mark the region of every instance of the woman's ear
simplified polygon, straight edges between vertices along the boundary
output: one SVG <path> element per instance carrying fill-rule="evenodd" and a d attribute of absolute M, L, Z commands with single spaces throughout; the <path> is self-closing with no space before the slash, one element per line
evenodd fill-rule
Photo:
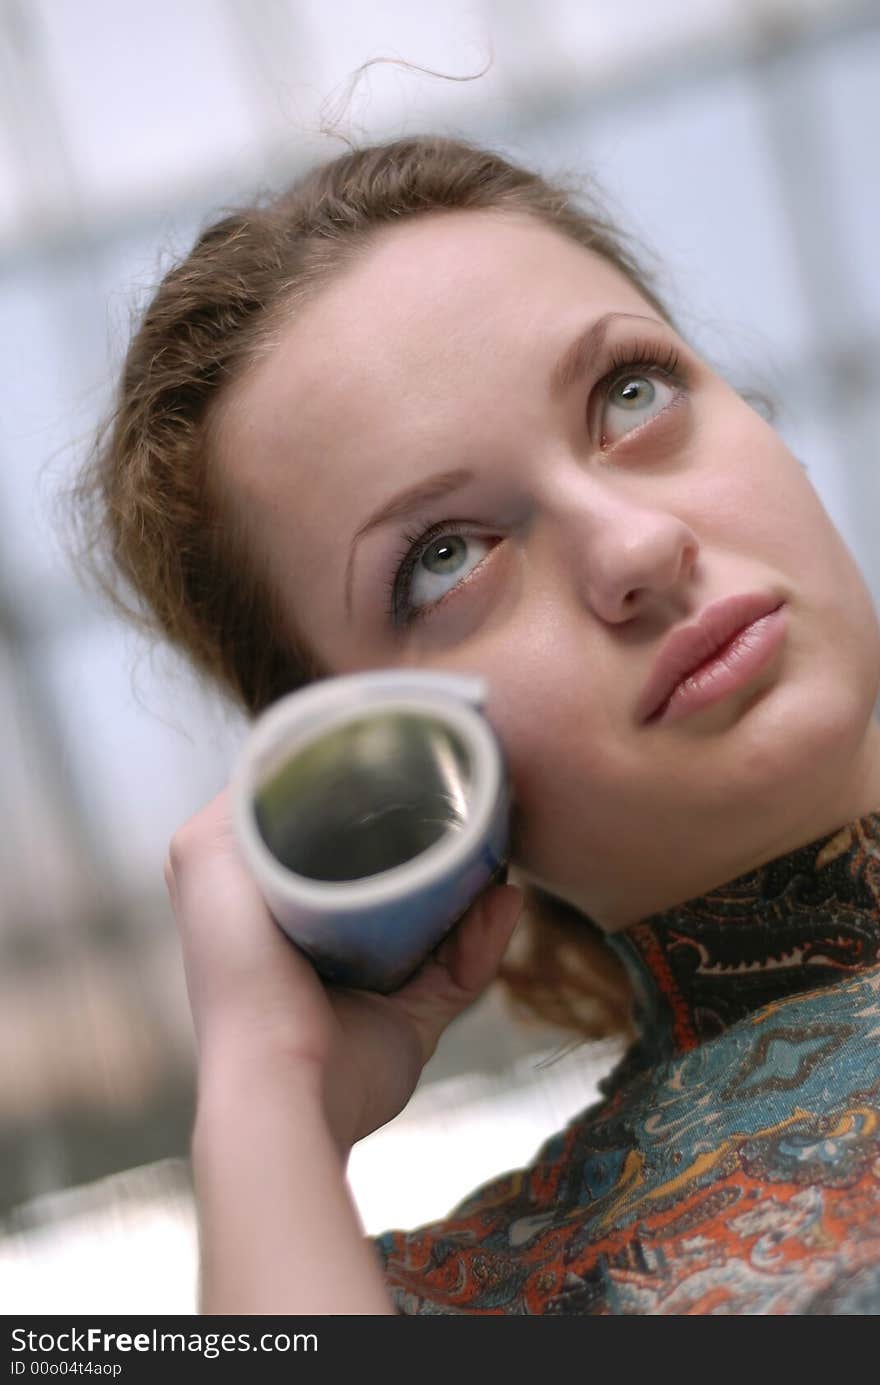
<path fill-rule="evenodd" d="M 746 386 L 737 388 L 737 394 L 768 423 L 773 424 L 777 416 L 777 407 L 773 398 L 767 393 L 757 388 Z"/>

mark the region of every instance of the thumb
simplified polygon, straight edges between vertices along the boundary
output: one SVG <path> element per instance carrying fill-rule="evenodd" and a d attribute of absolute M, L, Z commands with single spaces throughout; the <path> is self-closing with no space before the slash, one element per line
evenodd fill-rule
<path fill-rule="evenodd" d="M 523 892 L 512 884 L 490 888 L 478 897 L 428 960 L 394 998 L 409 1016 L 420 1038 L 424 1062 L 431 1056 L 442 1033 L 451 1021 L 483 993 L 495 977 L 522 911 Z"/>

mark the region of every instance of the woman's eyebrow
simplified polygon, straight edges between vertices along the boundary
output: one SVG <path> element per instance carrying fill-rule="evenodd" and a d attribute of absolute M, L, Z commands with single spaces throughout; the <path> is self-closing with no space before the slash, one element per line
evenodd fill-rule
<path fill-rule="evenodd" d="M 474 479 L 474 472 L 466 468 L 457 468 L 436 474 L 404 490 L 382 505 L 356 532 L 353 538 L 346 567 L 345 584 L 346 608 L 351 614 L 351 587 L 354 557 L 358 542 L 370 530 L 402 517 L 428 503 L 461 488 L 468 482 Z"/>
<path fill-rule="evenodd" d="M 551 371 L 549 389 L 551 398 L 556 399 L 585 376 L 593 360 L 600 352 L 609 329 L 617 320 L 626 319 L 648 322 L 655 326 L 665 325 L 657 319 L 646 316 L 612 311 L 604 314 L 584 329 L 565 350 Z"/>

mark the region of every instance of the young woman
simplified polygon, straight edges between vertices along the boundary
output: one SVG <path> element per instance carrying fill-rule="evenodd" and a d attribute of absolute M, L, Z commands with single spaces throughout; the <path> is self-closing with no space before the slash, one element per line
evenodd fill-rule
<path fill-rule="evenodd" d="M 511 884 L 487 891 L 415 977 L 391 997 L 326 988 L 274 924 L 235 850 L 224 792 L 174 835 L 165 872 L 181 934 L 199 1051 L 199 1098 L 193 1145 L 206 1312 L 487 1313 L 859 1312 L 880 1310 L 880 1029 L 880 735 L 872 714 L 880 685 L 880 629 L 868 589 L 801 467 L 767 423 L 692 350 L 610 226 L 567 192 L 485 150 L 442 138 L 417 138 L 351 152 L 311 173 L 276 202 L 219 221 L 162 283 L 129 350 L 112 428 L 74 493 L 90 544 L 139 595 L 145 619 L 252 715 L 309 679 L 376 667 L 421 667 L 482 673 L 491 689 L 486 711 L 508 754 L 515 803 Z M 365 1240 L 344 1181 L 347 1150 L 404 1107 L 444 1027 L 500 972 L 523 1000 L 590 1033 L 621 1022 L 621 985 L 628 986 L 637 1038 L 602 1099 L 543 1148 L 529 1169 L 497 1179 L 436 1226 Z M 516 967 L 501 961 L 523 904 L 532 948 Z"/>

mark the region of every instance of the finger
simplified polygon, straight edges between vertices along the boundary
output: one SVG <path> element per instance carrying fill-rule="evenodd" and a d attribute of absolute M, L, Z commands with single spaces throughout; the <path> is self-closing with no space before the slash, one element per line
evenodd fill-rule
<path fill-rule="evenodd" d="M 407 1014 L 419 1037 L 425 1062 L 431 1056 L 444 1029 L 486 989 L 496 975 L 504 953 L 521 914 L 523 901 L 522 892 L 514 886 L 499 886 L 486 891 L 471 907 L 437 951 L 393 998 Z"/>
<path fill-rule="evenodd" d="M 280 929 L 239 852 L 229 814 L 228 795 L 225 790 L 177 832 L 165 871 L 180 939 L 187 987 L 197 1034 L 270 1026 L 277 1030 L 291 1023 L 294 1015 L 300 1024 L 320 1027 L 325 1022 L 326 1002 L 312 966 Z"/>
<path fill-rule="evenodd" d="M 482 993 L 497 973 L 504 953 L 521 914 L 523 900 L 522 891 L 513 886 L 502 886 L 487 891 L 479 902 L 450 933 L 437 951 L 436 959 L 446 970 L 453 984 L 462 992 L 473 997 Z"/>

